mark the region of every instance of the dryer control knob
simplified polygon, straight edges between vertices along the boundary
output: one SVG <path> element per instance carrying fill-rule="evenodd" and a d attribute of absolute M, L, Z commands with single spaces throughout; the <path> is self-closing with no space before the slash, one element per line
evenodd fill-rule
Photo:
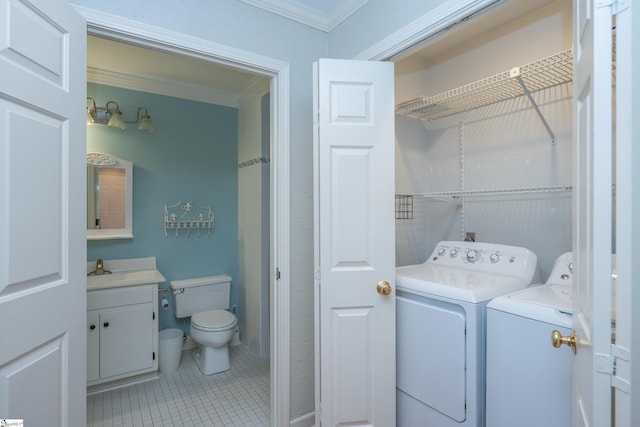
<path fill-rule="evenodd" d="M 479 258 L 480 257 L 480 253 L 476 250 L 474 249 L 472 249 L 468 251 L 466 256 L 468 261 L 473 262 L 477 261 Z"/>
<path fill-rule="evenodd" d="M 452 249 L 450 252 L 450 256 L 453 258 L 455 258 L 458 254 L 458 250 L 456 249 Z"/>
<path fill-rule="evenodd" d="M 438 251 L 438 255 L 441 256 L 442 256 L 446 253 L 446 249 L 444 248 L 440 248 Z"/>
<path fill-rule="evenodd" d="M 500 259 L 500 257 L 498 253 L 494 253 L 490 255 L 490 261 L 493 263 L 497 263 Z"/>

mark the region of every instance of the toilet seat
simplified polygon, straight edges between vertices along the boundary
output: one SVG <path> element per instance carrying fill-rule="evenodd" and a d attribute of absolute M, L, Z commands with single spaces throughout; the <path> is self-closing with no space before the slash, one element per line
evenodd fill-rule
<path fill-rule="evenodd" d="M 227 330 L 235 326 L 237 319 L 232 313 L 224 310 L 210 310 L 208 311 L 200 312 L 193 315 L 191 319 L 191 326 L 198 330 L 207 332 L 208 331 L 213 332 Z"/>

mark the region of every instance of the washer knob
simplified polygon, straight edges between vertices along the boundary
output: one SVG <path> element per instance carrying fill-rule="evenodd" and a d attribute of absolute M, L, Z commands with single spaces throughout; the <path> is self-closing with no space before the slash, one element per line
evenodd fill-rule
<path fill-rule="evenodd" d="M 445 248 L 440 248 L 438 251 L 438 255 L 441 256 L 443 256 L 446 252 Z"/>
<path fill-rule="evenodd" d="M 453 258 L 455 258 L 458 254 L 458 250 L 456 249 L 452 249 L 450 252 L 450 256 Z"/>
<path fill-rule="evenodd" d="M 497 263 L 500 259 L 500 257 L 498 253 L 494 253 L 490 255 L 490 261 L 493 263 Z"/>
<path fill-rule="evenodd" d="M 480 254 L 477 250 L 473 249 L 472 249 L 468 251 L 466 256 L 468 261 L 473 262 L 474 262 L 479 259 Z"/>

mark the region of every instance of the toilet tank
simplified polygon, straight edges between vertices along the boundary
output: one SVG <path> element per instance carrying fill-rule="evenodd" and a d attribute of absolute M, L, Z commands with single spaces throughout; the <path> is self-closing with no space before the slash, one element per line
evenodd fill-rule
<path fill-rule="evenodd" d="M 228 309 L 230 302 L 230 295 L 231 277 L 227 275 L 216 275 L 182 280 L 171 281 L 170 285 L 173 291 L 175 300 L 175 318 L 181 318 L 188 317 L 199 312 L 217 309 Z"/>

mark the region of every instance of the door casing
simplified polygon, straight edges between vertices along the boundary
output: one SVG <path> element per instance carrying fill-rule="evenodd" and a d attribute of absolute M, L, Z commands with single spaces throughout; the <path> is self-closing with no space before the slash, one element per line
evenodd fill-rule
<path fill-rule="evenodd" d="M 271 242 L 269 267 L 270 277 L 271 353 L 270 358 L 271 386 L 271 425 L 289 425 L 290 383 L 290 252 L 289 233 L 290 227 L 289 150 L 290 72 L 288 63 L 161 28 L 138 23 L 133 27 L 130 21 L 92 9 L 73 5 L 87 20 L 88 34 L 194 58 L 250 72 L 270 79 L 271 107 L 271 136 L 270 177 L 271 195 L 270 200 L 271 222 L 270 226 Z M 276 287 L 276 273 L 278 277 Z"/>

